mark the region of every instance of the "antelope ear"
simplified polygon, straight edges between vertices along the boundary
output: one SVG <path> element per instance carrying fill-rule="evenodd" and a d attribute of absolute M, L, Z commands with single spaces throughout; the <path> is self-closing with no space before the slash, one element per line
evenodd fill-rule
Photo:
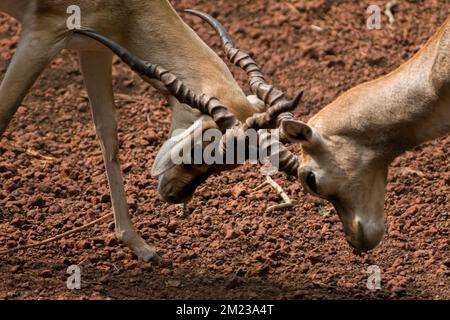
<path fill-rule="evenodd" d="M 157 178 L 169 170 L 176 166 L 171 159 L 171 150 L 179 143 L 183 143 L 183 140 L 174 139 L 179 137 L 173 137 L 164 143 L 157 155 L 154 162 L 151 173 L 153 177 Z"/>
<path fill-rule="evenodd" d="M 192 148 L 194 145 L 195 134 L 196 130 L 200 130 L 200 137 L 204 127 L 203 124 L 207 117 L 203 116 L 193 123 L 188 129 L 184 129 L 180 132 L 174 131 L 174 136 L 164 143 L 157 155 L 153 165 L 151 173 L 153 177 L 157 178 L 163 174 L 178 165 L 172 161 L 172 150 L 184 150 Z"/>
<path fill-rule="evenodd" d="M 284 120 L 281 124 L 281 131 L 284 136 L 288 139 L 293 142 L 300 143 L 313 143 L 317 135 L 314 129 L 305 123 L 300 121 L 294 120 Z"/>

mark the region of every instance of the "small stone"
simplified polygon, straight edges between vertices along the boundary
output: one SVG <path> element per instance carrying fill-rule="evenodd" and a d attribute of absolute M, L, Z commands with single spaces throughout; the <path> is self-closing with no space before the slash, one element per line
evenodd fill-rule
<path fill-rule="evenodd" d="M 110 201 L 110 195 L 106 193 L 102 195 L 101 195 L 100 199 L 100 203 L 109 203 Z"/>
<path fill-rule="evenodd" d="M 105 242 L 104 239 L 100 238 L 94 238 L 93 241 L 94 246 L 104 246 Z"/>
<path fill-rule="evenodd" d="M 17 228 L 21 228 L 24 225 L 26 221 L 21 217 L 20 216 L 16 216 L 11 222 L 11 226 L 12 225 Z"/>
<path fill-rule="evenodd" d="M 239 237 L 239 233 L 237 232 L 235 228 L 230 225 L 226 225 L 224 226 L 225 230 L 225 240 L 230 240 L 235 239 Z"/>
<path fill-rule="evenodd" d="M 237 198 L 246 195 L 247 192 L 245 188 L 241 185 L 236 185 L 233 189 L 233 191 L 232 192 L 234 197 Z"/>
<path fill-rule="evenodd" d="M 29 205 L 33 207 L 41 207 L 45 205 L 45 201 L 42 197 L 38 196 L 32 196 L 29 201 Z"/>
<path fill-rule="evenodd" d="M 151 143 L 158 142 L 159 139 L 157 134 L 154 132 L 152 132 L 147 135 L 146 139 L 151 145 Z"/>
<path fill-rule="evenodd" d="M 323 257 L 317 254 L 312 254 L 309 256 L 309 260 L 310 260 L 312 264 L 315 264 L 323 262 Z"/>
<path fill-rule="evenodd" d="M 53 205 L 49 207 L 48 212 L 50 214 L 56 214 L 61 212 L 62 211 L 60 206 L 54 205 Z"/>
<path fill-rule="evenodd" d="M 239 233 L 234 230 L 229 230 L 226 235 L 225 238 L 226 240 L 230 240 L 235 239 L 239 237 Z"/>
<path fill-rule="evenodd" d="M 17 273 L 21 268 L 21 266 L 20 265 L 16 265 L 16 266 L 11 267 L 10 272 L 13 273 Z"/>
<path fill-rule="evenodd" d="M 252 227 L 251 229 L 248 225 L 244 225 L 241 229 L 242 232 L 247 235 L 252 231 Z"/>
<path fill-rule="evenodd" d="M 212 195 L 211 192 L 207 191 L 204 191 L 201 195 L 201 197 L 206 200 L 207 200 L 211 199 Z"/>
<path fill-rule="evenodd" d="M 172 233 L 174 233 L 178 227 L 178 224 L 176 220 L 171 220 L 168 225 L 167 228 L 168 231 Z"/>
<path fill-rule="evenodd" d="M 227 187 L 226 189 L 222 189 L 220 192 L 220 195 L 223 197 L 229 197 L 233 194 L 232 193 Z"/>
<path fill-rule="evenodd" d="M 138 266 L 138 264 L 136 260 L 125 260 L 124 263 L 125 268 L 131 270 L 133 270 L 137 268 Z"/>
<path fill-rule="evenodd" d="M 443 264 L 447 267 L 450 268 L 450 258 L 445 261 L 444 262 Z"/>
<path fill-rule="evenodd" d="M 260 226 L 256 232 L 257 237 L 258 236 L 262 236 L 266 234 L 267 233 L 267 229 L 261 226 Z"/>
<path fill-rule="evenodd" d="M 108 235 L 105 240 L 105 242 L 106 246 L 111 247 L 117 246 L 119 243 L 119 242 L 116 236 L 114 235 Z"/>
<path fill-rule="evenodd" d="M 131 163 L 125 163 L 127 164 L 123 164 L 121 167 L 124 174 L 125 172 L 125 174 L 130 172 L 133 166 L 133 164 Z"/>
<path fill-rule="evenodd" d="M 90 300 L 103 300 L 102 295 L 100 292 L 93 292 L 90 297 Z"/>
<path fill-rule="evenodd" d="M 89 249 L 91 248 L 91 244 L 90 241 L 86 240 L 80 240 L 78 243 L 78 248 L 81 249 Z"/>
<path fill-rule="evenodd" d="M 308 264 L 304 263 L 305 264 L 300 265 L 299 270 L 300 268 L 300 272 L 304 274 L 308 272 L 310 268 Z"/>
<path fill-rule="evenodd" d="M 13 298 L 19 295 L 18 294 L 16 291 L 10 291 L 6 293 L 6 298 Z"/>
<path fill-rule="evenodd" d="M 413 253 L 414 257 L 418 258 L 420 257 L 424 257 L 428 256 L 428 251 L 426 250 L 417 250 L 414 254 Z"/>
<path fill-rule="evenodd" d="M 409 207 L 409 208 L 405 210 L 404 215 L 407 216 L 411 216 L 415 215 L 417 211 L 417 207 Z"/>
<path fill-rule="evenodd" d="M 65 240 L 64 239 L 61 243 L 62 247 L 67 249 L 74 248 L 76 244 L 77 243 L 73 240 L 69 239 Z"/>
<path fill-rule="evenodd" d="M 41 277 L 45 278 L 49 278 L 53 277 L 53 272 L 50 270 L 45 270 L 40 273 Z"/>
<path fill-rule="evenodd" d="M 89 109 L 87 104 L 86 103 L 82 103 L 77 107 L 79 108 L 77 108 L 80 113 L 84 113 L 88 111 L 88 109 Z"/>
<path fill-rule="evenodd" d="M 17 245 L 16 241 L 12 240 L 8 240 L 10 241 L 7 241 L 6 246 L 7 244 L 7 248 L 11 248 L 9 249 L 17 247 Z"/>

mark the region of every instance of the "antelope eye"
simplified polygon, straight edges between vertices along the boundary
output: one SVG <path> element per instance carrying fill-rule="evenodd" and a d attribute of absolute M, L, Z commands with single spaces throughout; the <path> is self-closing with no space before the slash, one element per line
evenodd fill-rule
<path fill-rule="evenodd" d="M 318 193 L 317 183 L 315 174 L 312 172 L 308 172 L 305 180 L 306 184 L 311 191 L 315 193 Z"/>

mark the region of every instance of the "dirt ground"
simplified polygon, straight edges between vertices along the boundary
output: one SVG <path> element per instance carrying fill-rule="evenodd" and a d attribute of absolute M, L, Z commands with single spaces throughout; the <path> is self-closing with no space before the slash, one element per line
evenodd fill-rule
<path fill-rule="evenodd" d="M 157 245 L 161 256 L 173 264 L 160 267 L 138 261 L 130 250 L 115 241 L 113 221 L 106 221 L 80 233 L 42 247 L 0 256 L 0 299 L 7 299 L 294 299 L 450 299 L 449 215 L 450 211 L 450 136 L 422 145 L 398 158 L 391 167 L 386 202 L 388 233 L 382 244 L 370 254 L 355 255 L 344 239 L 342 227 L 334 210 L 325 202 L 306 195 L 299 183 L 280 175 L 276 178 L 298 204 L 294 209 L 269 215 L 263 213 L 266 207 L 280 200 L 270 188 L 254 193 L 248 191 L 263 182 L 257 167 L 249 165 L 211 179 L 199 189 L 190 206 L 190 216 L 180 217 L 175 206 L 164 203 L 157 194 L 157 181 L 149 175 L 153 160 L 168 132 L 171 112 L 159 93 L 136 77 L 123 64 L 115 63 L 114 81 L 120 126 L 121 154 L 128 198 L 134 223 L 145 239 Z M 386 1 L 338 1 L 318 0 L 306 1 L 246 0 L 240 1 L 172 0 L 177 9 L 194 8 L 206 11 L 219 18 L 230 31 L 240 48 L 251 53 L 261 64 L 270 81 L 292 95 L 300 89 L 305 89 L 304 103 L 297 114 L 305 121 L 345 90 L 393 70 L 417 51 L 447 17 L 450 7 L 448 0 L 401 1 L 391 26 L 384 16 L 382 30 L 367 30 L 366 24 L 368 4 L 384 5 Z M 75 53 L 65 51 L 49 67 L 26 99 L 0 142 L 0 250 L 31 243 L 51 237 L 89 222 L 112 210 L 100 150 L 93 127 L 87 99 Z M 0 74 L 2 78 L 18 41 L 18 24 L 5 16 L 0 16 Z M 197 19 L 182 15 L 186 20 L 216 52 L 220 50 L 215 34 Z M 74 263 L 82 268 L 82 290 L 71 291 L 66 288 L 66 269 Z M 382 281 L 380 291 L 367 290 L 367 268 L 372 265 L 380 266 Z M 242 71 L 231 69 L 248 92 Z"/>

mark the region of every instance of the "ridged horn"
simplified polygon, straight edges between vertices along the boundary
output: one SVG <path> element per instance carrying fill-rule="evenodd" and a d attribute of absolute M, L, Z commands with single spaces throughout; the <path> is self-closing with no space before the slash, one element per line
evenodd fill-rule
<path fill-rule="evenodd" d="M 189 88 L 171 72 L 158 65 L 147 62 L 139 58 L 131 53 L 126 49 L 110 39 L 92 30 L 79 29 L 74 32 L 91 38 L 101 43 L 114 52 L 126 64 L 134 71 L 143 76 L 160 81 L 167 89 L 180 103 L 184 103 L 197 110 L 212 117 L 222 132 L 229 128 L 233 127 L 237 122 L 235 117 L 217 98 L 203 94 L 197 94 Z"/>
<path fill-rule="evenodd" d="M 229 34 L 222 24 L 216 19 L 209 15 L 203 12 L 191 9 L 186 9 L 185 12 L 191 14 L 200 18 L 209 24 L 216 32 L 220 38 L 222 45 L 227 57 L 231 63 L 243 69 L 247 74 L 249 78 L 249 84 L 253 93 L 269 107 L 267 115 L 263 117 L 253 117 L 247 120 L 247 126 L 257 129 L 266 128 L 274 128 L 278 126 L 283 119 L 294 118 L 292 114 L 282 114 L 291 112 L 297 108 L 300 104 L 303 92 L 299 93 L 293 100 L 288 99 L 282 91 L 267 83 L 263 73 L 257 62 L 246 53 L 237 48 L 234 42 Z"/>

